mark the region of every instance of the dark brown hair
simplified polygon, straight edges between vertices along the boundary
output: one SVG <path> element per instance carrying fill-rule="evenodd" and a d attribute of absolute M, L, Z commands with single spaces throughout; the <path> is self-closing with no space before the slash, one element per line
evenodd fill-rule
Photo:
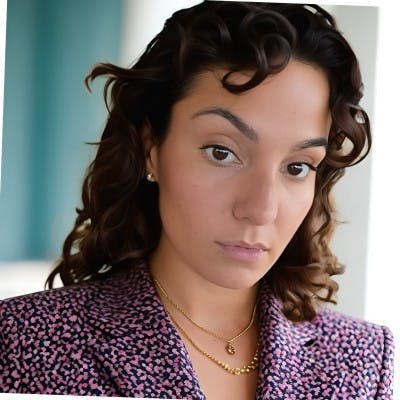
<path fill-rule="evenodd" d="M 371 141 L 368 117 L 359 105 L 362 83 L 357 59 L 348 43 L 339 32 L 331 15 L 318 6 L 312 5 L 206 1 L 193 7 L 176 12 L 166 22 L 162 30 L 148 45 L 144 53 L 131 68 L 123 68 L 110 64 L 98 64 L 85 80 L 87 85 L 98 76 L 107 76 L 104 93 L 109 114 L 94 161 L 90 164 L 82 189 L 82 208 L 76 210 L 78 214 L 74 227 L 64 242 L 62 257 L 48 278 L 47 283 L 51 288 L 55 277 L 59 273 L 65 286 L 88 279 L 96 279 L 135 264 L 146 257 L 157 245 L 160 237 L 161 223 L 158 208 L 158 186 L 146 181 L 142 130 L 145 123 L 150 123 L 154 139 L 161 145 L 168 129 L 172 106 L 187 93 L 197 74 L 207 69 L 224 68 L 228 70 L 221 83 L 225 89 L 233 93 L 239 93 L 255 87 L 269 75 L 281 71 L 292 58 L 320 67 L 325 72 L 330 84 L 329 104 L 332 120 L 327 154 L 317 172 L 314 200 L 310 211 L 279 259 L 265 277 L 276 295 L 282 300 L 284 314 L 293 321 L 311 320 L 316 314 L 317 300 L 334 302 L 338 286 L 330 277 L 343 271 L 329 247 L 329 240 L 335 226 L 334 208 L 330 195 L 332 187 L 343 174 L 345 168 L 360 161 L 368 153 Z M 254 71 L 248 81 L 238 86 L 229 81 L 233 71 Z"/>

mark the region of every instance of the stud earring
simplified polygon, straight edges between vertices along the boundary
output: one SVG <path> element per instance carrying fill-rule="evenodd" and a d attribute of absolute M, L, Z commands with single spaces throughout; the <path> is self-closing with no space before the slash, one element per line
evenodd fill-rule
<path fill-rule="evenodd" d="M 146 179 L 150 182 L 155 182 L 156 180 L 153 173 L 151 172 L 146 175 Z"/>

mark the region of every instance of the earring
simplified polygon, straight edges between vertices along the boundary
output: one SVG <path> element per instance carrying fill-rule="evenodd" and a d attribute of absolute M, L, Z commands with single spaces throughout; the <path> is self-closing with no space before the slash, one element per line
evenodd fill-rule
<path fill-rule="evenodd" d="M 151 172 L 146 175 L 146 179 L 150 182 L 155 182 L 156 180 L 152 172 Z"/>

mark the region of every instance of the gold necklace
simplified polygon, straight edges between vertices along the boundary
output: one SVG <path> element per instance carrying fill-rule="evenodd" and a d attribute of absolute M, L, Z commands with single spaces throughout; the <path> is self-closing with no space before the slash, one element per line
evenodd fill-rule
<path fill-rule="evenodd" d="M 187 319 L 193 324 L 204 332 L 212 336 L 217 339 L 222 341 L 226 343 L 225 349 L 229 355 L 234 355 L 236 351 L 234 345 L 233 347 L 233 342 L 246 333 L 254 323 L 256 312 L 257 306 L 257 302 L 255 303 L 252 314 L 251 319 L 248 325 L 238 334 L 231 339 L 227 339 L 203 327 L 198 324 L 191 318 L 187 314 L 184 310 L 180 307 L 170 298 L 161 284 L 157 279 L 153 276 L 154 281 L 162 293 L 169 303 L 183 315 Z"/>
<path fill-rule="evenodd" d="M 199 347 L 190 337 L 186 331 L 180 326 L 168 311 L 166 311 L 172 321 L 181 332 L 192 345 L 195 349 L 208 358 L 213 362 L 222 368 L 230 374 L 239 375 L 244 373 L 248 373 L 252 371 L 257 369 L 259 365 L 259 343 L 258 341 L 255 353 L 249 365 L 245 365 L 242 367 L 231 367 L 226 363 L 219 360 L 204 350 Z"/>

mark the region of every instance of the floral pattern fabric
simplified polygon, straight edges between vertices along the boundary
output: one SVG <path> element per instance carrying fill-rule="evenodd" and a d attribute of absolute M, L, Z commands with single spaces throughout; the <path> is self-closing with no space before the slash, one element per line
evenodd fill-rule
<path fill-rule="evenodd" d="M 0 392 L 160 398 L 184 399 L 205 399 L 185 346 L 176 329 L 169 319 L 157 295 L 147 266 L 143 263 L 127 271 L 107 277 L 102 281 L 85 282 L 72 286 L 41 292 L 0 301 Z M 260 365 L 256 400 L 325 400 L 329 399 L 344 400 L 392 400 L 393 358 L 393 337 L 387 328 L 345 316 L 332 310 L 322 309 L 314 321 L 296 324 L 287 320 L 281 312 L 280 304 L 264 282 L 260 292 Z"/>

